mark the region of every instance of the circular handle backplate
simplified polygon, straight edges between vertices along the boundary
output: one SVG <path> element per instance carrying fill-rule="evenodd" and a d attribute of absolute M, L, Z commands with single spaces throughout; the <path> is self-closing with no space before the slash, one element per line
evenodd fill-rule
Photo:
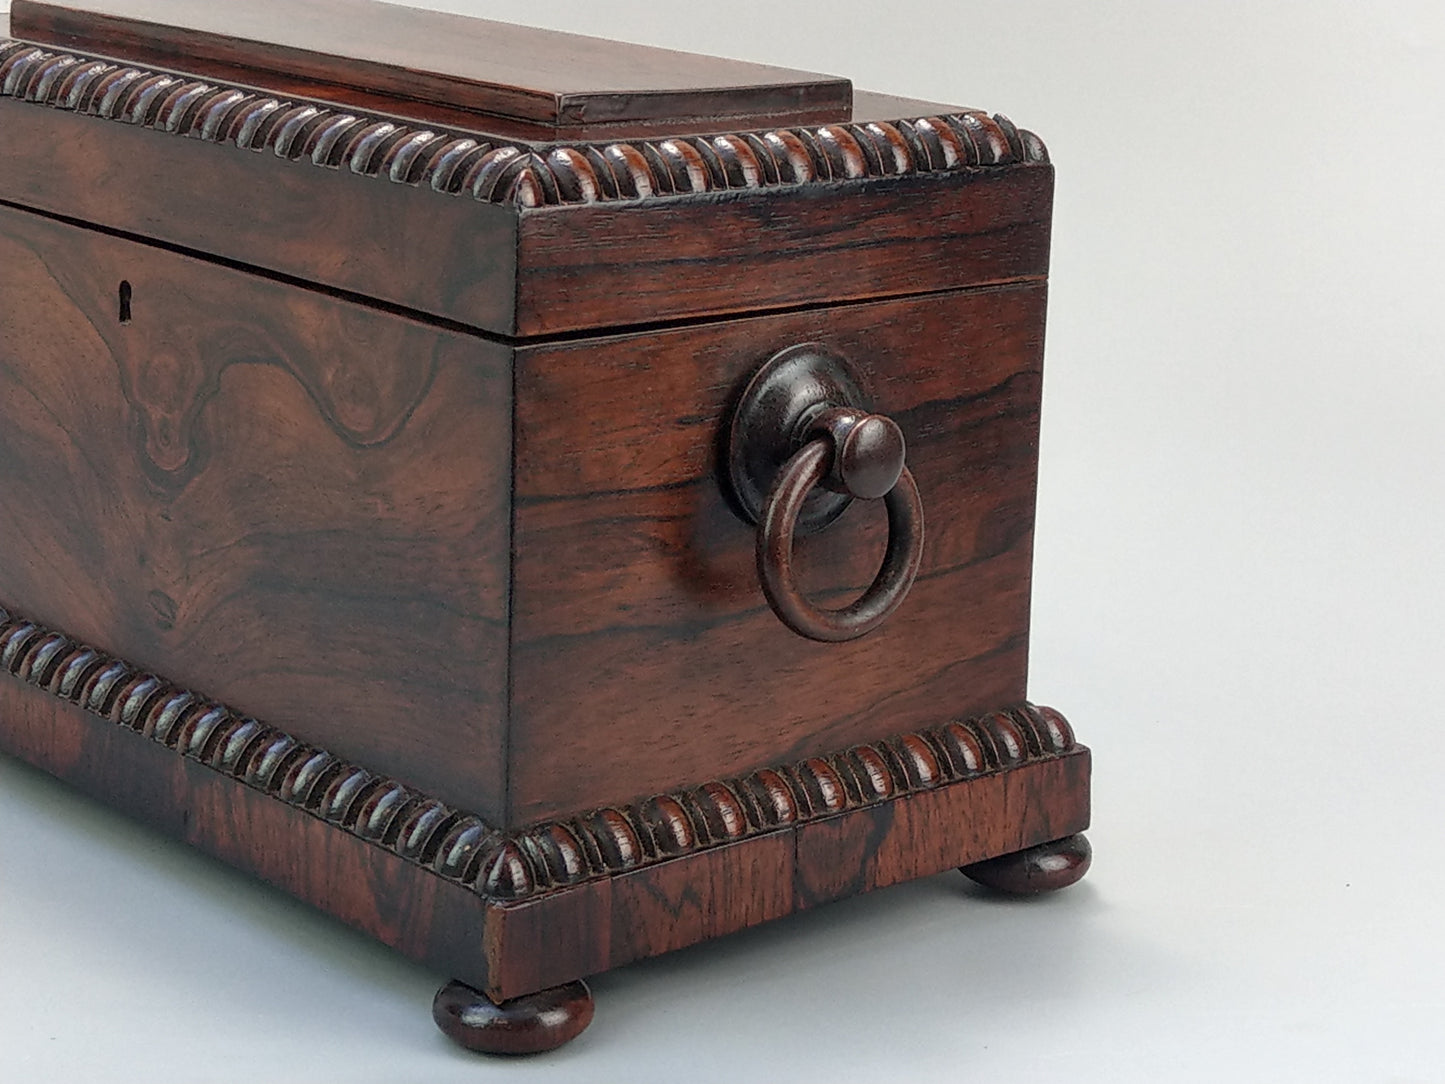
<path fill-rule="evenodd" d="M 812 417 L 829 406 L 867 407 L 868 403 L 859 380 L 845 361 L 816 344 L 801 344 L 778 353 L 758 370 L 740 396 L 727 433 L 726 459 L 731 490 L 739 513 L 750 523 L 758 524 L 769 489 L 788 459 L 801 445 Z M 798 516 L 799 534 L 821 530 L 839 517 L 853 499 L 848 494 L 819 487 L 810 494 Z"/>

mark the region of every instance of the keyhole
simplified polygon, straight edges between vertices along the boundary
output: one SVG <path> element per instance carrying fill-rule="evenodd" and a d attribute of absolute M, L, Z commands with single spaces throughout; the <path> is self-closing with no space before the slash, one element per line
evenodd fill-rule
<path fill-rule="evenodd" d="M 132 319 L 132 287 L 130 281 L 122 281 L 119 286 L 119 322 L 127 325 Z"/>

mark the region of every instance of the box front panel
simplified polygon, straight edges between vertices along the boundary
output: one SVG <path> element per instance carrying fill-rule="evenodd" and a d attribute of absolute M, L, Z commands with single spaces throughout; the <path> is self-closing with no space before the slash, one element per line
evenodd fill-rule
<path fill-rule="evenodd" d="M 1024 698 L 1045 283 L 1029 283 L 520 349 L 517 356 L 516 481 L 510 820 L 520 822 L 631 799 L 1019 703 Z M 718 481 L 719 432 L 742 385 L 773 354 L 806 341 L 820 343 L 860 371 L 877 409 L 900 423 L 926 514 L 923 568 L 905 603 L 878 631 L 848 644 L 807 641 L 784 627 L 764 601 L 754 563 L 754 528 L 735 515 Z M 816 604 L 841 606 L 867 587 L 881 560 L 888 526 L 880 503 L 854 503 L 832 527 L 796 541 L 803 585 Z"/>
<path fill-rule="evenodd" d="M 0 604 L 325 748 L 474 811 L 499 817 L 502 807 L 510 428 L 510 349 L 310 291 L 9 209 L 0 211 Z"/>

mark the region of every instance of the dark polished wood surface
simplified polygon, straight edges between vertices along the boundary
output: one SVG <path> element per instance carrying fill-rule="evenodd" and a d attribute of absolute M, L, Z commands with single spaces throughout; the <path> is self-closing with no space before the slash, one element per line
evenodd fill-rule
<path fill-rule="evenodd" d="M 433 1004 L 433 1019 L 444 1034 L 467 1049 L 490 1054 L 521 1055 L 545 1052 L 572 1040 L 583 1031 L 592 1020 L 594 1009 L 592 996 L 586 984 L 578 981 L 498 1003 L 463 983 L 452 981 L 438 991 Z"/>
<path fill-rule="evenodd" d="M 534 335 L 689 317 L 706 317 L 808 304 L 869 299 L 1044 278 L 1048 265 L 1053 187 L 1052 167 L 1033 166 L 961 176 L 911 176 L 874 184 L 837 201 L 803 189 L 737 192 L 709 201 L 676 200 L 525 210 L 518 223 L 518 331 Z"/>
<path fill-rule="evenodd" d="M 323 88 L 296 78 L 292 72 L 252 72 L 241 73 L 259 79 L 259 85 L 289 96 L 327 100 L 381 114 L 403 115 L 420 104 L 355 87 L 334 85 Z M 964 107 L 854 88 L 851 107 L 839 119 L 861 124 L 891 120 L 896 118 L 936 116 L 968 111 Z M 423 110 L 438 122 L 463 128 L 475 126 L 478 115 L 440 103 L 429 103 Z M 540 135 L 535 122 L 508 121 L 505 117 L 488 116 L 485 127 L 499 134 L 526 140 Z M 657 134 L 669 125 L 665 122 L 612 123 L 608 126 L 618 137 Z M 740 126 L 741 119 L 699 116 L 692 119 L 689 128 L 696 132 L 722 131 Z M 586 128 L 560 124 L 552 134 L 559 139 L 586 138 Z M 0 38 L 13 36 L 9 11 L 0 9 Z M 809 123 L 812 118 L 799 118 L 798 123 Z"/>
<path fill-rule="evenodd" d="M 521 822 L 589 802 L 606 803 L 693 779 L 820 751 L 939 721 L 941 711 L 962 715 L 1024 700 L 1031 551 L 1045 293 L 1042 283 L 1022 285 L 519 349 L 516 362 L 516 471 L 513 620 L 512 818 Z M 719 478 L 718 437 L 733 399 L 755 369 L 783 348 L 813 340 L 856 365 L 873 390 L 874 406 L 901 425 L 929 524 L 921 571 L 906 601 L 878 631 L 852 643 L 819 645 L 783 627 L 765 601 L 755 566 L 755 529 L 731 510 Z M 881 560 L 888 523 L 881 507 L 857 503 L 827 530 L 797 540 L 796 559 L 804 589 L 819 604 L 846 602 L 868 586 Z"/>
<path fill-rule="evenodd" d="M 330 109 L 0 41 L 0 75 L 12 92 L 0 98 L 0 200 L 66 216 L 504 335 L 535 336 L 934 291 L 1045 276 L 1053 177 L 1041 142 L 1002 118 L 978 114 L 920 115 L 912 120 L 645 141 L 594 147 L 516 145 L 458 133 L 437 133 Z"/>
<path fill-rule="evenodd" d="M 850 120 L 840 82 L 357 4 L 102 0 L 77 8 L 18 0 L 14 30 L 52 44 L 0 41 L 0 548 L 1 747 L 286 890 L 461 981 L 437 1001 L 442 1028 L 477 1049 L 552 1047 L 586 1025 L 591 1005 L 572 980 L 840 898 L 955 867 L 1020 892 L 1069 884 L 1086 870 L 1090 756 L 1057 713 L 1025 704 L 1031 552 L 1053 172 L 1041 141 L 1004 118 L 860 94 Z M 812 342 L 858 367 L 871 409 L 897 421 L 927 521 L 918 580 L 881 628 L 844 644 L 807 641 L 778 622 L 759 584 L 754 527 L 731 506 L 721 444 L 742 387 L 770 356 Z M 883 509 L 858 502 L 823 532 L 798 537 L 790 569 L 807 599 L 836 607 L 867 587 L 885 550 Z"/>
<path fill-rule="evenodd" d="M 0 673 L 0 751 L 32 764 L 165 835 L 185 843 L 283 891 L 441 973 L 481 985 L 487 982 L 489 967 L 481 931 L 486 926 L 486 900 L 465 887 L 429 873 L 388 850 L 336 828 L 299 807 L 287 804 L 116 724 Z"/>
<path fill-rule="evenodd" d="M 667 123 L 678 129 L 699 118 L 728 119 L 745 126 L 847 120 L 853 91 L 847 79 L 533 28 L 367 0 L 248 0 L 244 3 L 217 3 L 212 0 L 92 0 L 67 4 L 13 0 L 12 33 L 21 39 L 263 87 L 278 76 L 297 92 L 326 99 L 357 90 L 392 104 L 389 111 L 428 120 L 440 106 L 444 119 L 471 114 L 479 124 L 492 117 L 528 122 L 542 133 L 564 129 L 586 137 L 611 134 L 618 125 Z"/>
<path fill-rule="evenodd" d="M 1078 748 L 1067 721 L 1053 709 L 1024 704 L 966 721 L 956 720 L 790 763 L 769 765 L 730 779 L 712 780 L 513 829 L 499 829 L 482 818 L 253 717 L 12 610 L 0 610 L 0 669 L 29 688 L 103 720 L 346 833 L 357 836 L 450 882 L 507 906 L 548 896 L 592 880 L 614 877 L 815 822 L 976 778 L 1074 754 Z"/>
<path fill-rule="evenodd" d="M 510 480 L 510 350 L 494 343 L 22 212 L 0 208 L 0 590 L 0 599 L 94 645 L 174 677 L 342 754 L 369 761 L 458 804 L 500 818 L 503 808 Z M 128 285 L 128 321 L 119 308 Z"/>
<path fill-rule="evenodd" d="M 3 440 L 6 566 L 0 572 L 0 597 L 103 648 L 168 673 L 344 754 L 372 760 L 406 781 L 509 826 L 937 722 L 939 702 L 962 714 L 1023 701 L 1044 289 L 1037 284 L 520 349 L 511 377 L 509 348 L 19 212 L 3 212 L 11 403 Z M 715 448 L 732 396 L 755 367 L 782 347 L 815 340 L 858 362 L 884 410 L 903 426 L 925 507 L 935 523 L 911 597 L 879 632 L 849 645 L 813 645 L 785 630 L 765 604 L 754 565 L 754 529 L 731 511 L 719 482 Z M 863 505 L 797 549 L 805 589 L 821 602 L 862 591 L 877 568 L 886 520 Z M 516 383 L 515 510 L 508 522 L 511 379 Z M 511 721 L 507 719 L 507 557 L 511 531 Z M 129 323 L 118 312 L 120 284 L 131 284 Z"/>
<path fill-rule="evenodd" d="M 623 870 L 512 902 L 490 898 L 374 840 L 366 839 L 128 727 L 84 710 L 60 696 L 0 672 L 0 750 L 28 761 L 154 827 L 294 895 L 407 955 L 503 1002 L 868 890 L 1017 852 L 1085 830 L 1089 821 L 1090 751 L 1072 744 L 1040 758 L 1023 746 L 1009 754 L 996 750 L 963 777 L 862 805 L 845 801 L 837 813 L 795 822 L 738 841 Z"/>
<path fill-rule="evenodd" d="M 1092 862 L 1092 849 L 1087 839 L 1080 833 L 962 867 L 962 872 L 971 879 L 999 892 L 1014 895 L 1030 896 L 1058 890 L 1076 883 L 1088 872 Z"/>
<path fill-rule="evenodd" d="M 515 331 L 516 214 L 511 208 L 383 183 L 347 169 L 287 168 L 272 155 L 230 152 L 196 139 L 158 138 L 157 133 L 130 124 L 106 123 L 73 112 L 45 110 L 0 95 L 0 201 L 79 220 L 273 273 L 497 332 Z"/>
<path fill-rule="evenodd" d="M 577 974 L 598 973 L 847 897 L 971 863 L 959 855 L 1009 853 L 1088 828 L 1090 751 L 1080 746 L 1070 754 L 930 790 L 569 889 L 489 913 L 497 949 L 489 992 L 499 997 L 556 985 Z"/>

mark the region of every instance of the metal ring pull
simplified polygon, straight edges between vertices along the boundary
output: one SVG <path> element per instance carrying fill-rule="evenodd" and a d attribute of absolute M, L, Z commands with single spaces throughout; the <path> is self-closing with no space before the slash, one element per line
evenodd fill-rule
<path fill-rule="evenodd" d="M 757 525 L 756 564 L 765 596 L 781 622 L 799 635 L 825 643 L 856 639 L 876 629 L 902 602 L 921 568 L 925 524 L 918 489 L 905 464 L 905 442 L 899 426 L 889 417 L 871 412 L 863 380 L 846 360 L 821 343 L 802 343 L 780 351 L 754 372 L 740 393 L 724 432 L 725 484 L 740 516 Z M 793 549 L 795 535 L 825 530 L 853 500 L 885 500 L 890 536 L 882 566 L 868 589 L 851 604 L 835 611 L 812 605 L 798 588 L 794 574 Z"/>
<path fill-rule="evenodd" d="M 876 629 L 904 600 L 921 566 L 924 536 L 923 506 L 915 481 L 904 463 L 905 449 L 901 432 L 890 418 L 832 406 L 814 417 L 807 428 L 811 438 L 786 461 L 767 494 L 759 524 L 756 553 L 757 565 L 764 592 L 775 613 L 790 629 L 807 638 L 825 642 L 842 642 L 860 637 Z M 888 517 L 889 537 L 884 560 L 869 588 L 855 602 L 834 611 L 811 604 L 797 587 L 793 572 L 793 540 L 800 513 L 808 497 L 820 484 L 858 499 L 884 499 Z"/>

